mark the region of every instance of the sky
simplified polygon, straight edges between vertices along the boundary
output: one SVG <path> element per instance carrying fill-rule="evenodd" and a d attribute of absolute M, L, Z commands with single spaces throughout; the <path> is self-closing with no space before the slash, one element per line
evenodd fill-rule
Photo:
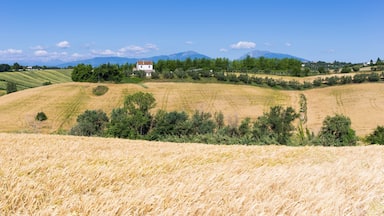
<path fill-rule="evenodd" d="M 148 0 L 144 1 L 116 0 L 54 0 L 0 0 L 0 63 L 5 62 L 40 61 L 44 62 L 58 60 L 66 62 L 103 56 L 112 56 L 141 58 L 159 55 L 167 55 L 192 50 L 213 58 L 225 57 L 234 60 L 252 50 L 264 50 L 293 55 L 313 61 L 339 61 L 357 63 L 379 58 L 384 59 L 384 0 L 238 0 L 234 1 L 226 0 L 217 1 L 187 0 Z"/>

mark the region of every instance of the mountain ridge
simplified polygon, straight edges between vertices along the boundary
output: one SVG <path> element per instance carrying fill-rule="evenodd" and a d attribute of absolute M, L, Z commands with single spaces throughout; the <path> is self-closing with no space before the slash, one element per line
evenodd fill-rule
<path fill-rule="evenodd" d="M 179 60 L 183 61 L 187 59 L 187 58 L 194 59 L 200 59 L 202 58 L 211 59 L 211 57 L 205 55 L 194 51 L 184 51 L 186 52 L 181 52 L 168 55 L 161 55 L 149 57 L 138 58 L 116 57 L 96 57 L 91 59 L 87 59 L 70 62 L 65 63 L 57 65 L 58 67 L 62 67 L 75 66 L 81 63 L 85 64 L 89 64 L 93 66 L 97 66 L 103 64 L 109 63 L 114 64 L 123 64 L 127 63 L 131 64 L 135 63 L 139 60 L 149 60 L 155 62 L 159 61 L 160 60 Z"/>

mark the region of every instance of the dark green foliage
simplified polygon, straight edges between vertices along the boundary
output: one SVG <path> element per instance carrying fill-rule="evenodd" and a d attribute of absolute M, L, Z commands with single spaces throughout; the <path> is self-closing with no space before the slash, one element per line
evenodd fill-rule
<path fill-rule="evenodd" d="M 258 117 L 257 121 L 254 123 L 253 132 L 253 137 L 258 143 L 265 144 L 281 144 L 285 145 L 288 144 L 289 140 L 292 135 L 292 133 L 295 128 L 292 123 L 295 119 L 299 117 L 292 107 L 284 108 L 280 106 L 275 106 L 270 108 L 270 111 L 262 116 Z"/>
<path fill-rule="evenodd" d="M 150 139 L 154 139 L 158 140 L 163 137 L 172 136 L 182 137 L 183 136 L 188 135 L 189 132 L 191 128 L 191 123 L 190 125 L 188 114 L 184 112 L 179 112 L 175 111 L 171 112 L 167 112 L 163 110 L 159 110 L 154 118 L 154 121 L 152 126 L 153 128 L 150 135 Z"/>
<path fill-rule="evenodd" d="M 0 72 L 4 72 L 11 71 L 11 66 L 7 64 L 0 64 Z"/>
<path fill-rule="evenodd" d="M 12 82 L 7 82 L 6 89 L 7 94 L 9 94 L 17 91 L 17 87 L 16 83 Z"/>
<path fill-rule="evenodd" d="M 44 86 L 53 84 L 49 81 L 44 82 L 41 84 Z"/>
<path fill-rule="evenodd" d="M 106 86 L 102 86 L 100 85 L 92 89 L 93 94 L 97 96 L 99 96 L 104 95 L 107 91 L 108 93 L 109 88 Z"/>
<path fill-rule="evenodd" d="M 347 66 L 346 66 L 341 69 L 341 73 L 350 73 L 351 72 L 351 68 Z"/>
<path fill-rule="evenodd" d="M 97 80 L 93 75 L 93 69 L 91 65 L 79 64 L 73 68 L 72 75 L 72 80 L 76 82 L 96 82 Z"/>
<path fill-rule="evenodd" d="M 151 74 L 151 78 L 154 79 L 160 79 L 160 74 L 157 72 L 152 72 Z"/>
<path fill-rule="evenodd" d="M 194 111 L 196 112 L 192 115 L 191 122 L 191 132 L 190 134 L 194 135 L 198 134 L 202 134 L 213 133 L 216 127 L 216 125 L 213 119 L 212 118 L 212 114 L 201 111 Z"/>
<path fill-rule="evenodd" d="M 324 146 L 349 146 L 356 145 L 357 138 L 354 131 L 351 127 L 351 119 L 343 115 L 338 114 L 332 117 L 327 116 L 323 122 L 323 125 L 319 134 L 317 143 Z"/>
<path fill-rule="evenodd" d="M 77 125 L 73 127 L 70 131 L 71 136 L 72 135 L 83 136 L 101 136 L 109 120 L 106 114 L 101 110 L 86 110 L 83 114 L 79 115 L 77 119 Z"/>
<path fill-rule="evenodd" d="M 35 115 L 35 120 L 40 121 L 44 121 L 48 119 L 45 113 L 43 112 L 38 112 L 36 116 Z"/>
<path fill-rule="evenodd" d="M 378 82 L 380 79 L 380 75 L 377 73 L 370 73 L 368 76 L 368 81 L 371 82 Z"/>
<path fill-rule="evenodd" d="M 152 119 L 152 115 L 150 114 L 149 110 L 155 107 L 155 99 L 152 94 L 148 93 L 138 92 L 136 94 L 128 95 L 125 99 L 123 108 L 118 108 L 113 110 L 111 116 L 111 120 L 108 126 L 108 134 L 115 137 L 124 138 L 130 138 L 134 139 L 141 138 L 149 132 L 151 124 Z"/>
<path fill-rule="evenodd" d="M 365 74 L 355 74 L 353 77 L 353 83 L 362 83 L 366 81 L 366 79 L 367 75 Z"/>
<path fill-rule="evenodd" d="M 358 72 L 360 70 L 360 66 L 353 66 L 352 69 L 354 72 Z"/>
<path fill-rule="evenodd" d="M 101 65 L 100 66 L 95 68 L 93 73 L 92 76 L 92 81 L 102 82 L 107 81 L 112 81 L 116 83 L 120 82 L 121 81 L 123 77 L 123 73 L 119 66 L 120 65 L 112 64 L 108 64 L 110 63 Z M 139 78 L 144 78 L 141 76 L 139 76 Z M 143 76 L 145 77 L 145 72 Z"/>
<path fill-rule="evenodd" d="M 187 72 L 181 69 L 176 69 L 175 72 L 174 72 L 177 77 L 177 78 L 182 79 L 184 79 L 188 77 L 188 76 Z"/>
<path fill-rule="evenodd" d="M 164 79 L 173 79 L 174 77 L 174 75 L 172 71 L 167 71 L 169 72 L 163 72 L 163 75 Z"/>
<path fill-rule="evenodd" d="M 378 126 L 371 134 L 366 137 L 366 141 L 371 144 L 377 144 L 384 145 L 384 126 Z"/>

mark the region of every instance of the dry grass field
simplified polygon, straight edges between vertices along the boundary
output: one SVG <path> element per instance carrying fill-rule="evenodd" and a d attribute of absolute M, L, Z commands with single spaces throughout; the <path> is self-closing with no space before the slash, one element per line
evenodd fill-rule
<path fill-rule="evenodd" d="M 239 121 L 246 117 L 256 118 L 275 105 L 291 106 L 299 110 L 299 94 L 306 95 L 308 102 L 308 127 L 316 133 L 320 129 L 322 122 L 327 115 L 344 114 L 350 117 L 352 121 L 352 126 L 356 131 L 358 135 L 363 136 L 371 133 L 376 126 L 384 124 L 384 85 L 380 83 L 370 83 L 330 87 L 303 91 L 286 91 L 242 85 L 182 83 L 153 83 L 149 82 L 141 85 L 133 84 L 101 84 L 109 86 L 109 90 L 104 96 L 96 96 L 92 94 L 92 89 L 100 84 L 92 83 L 65 83 L 40 87 L 17 92 L 0 97 L 0 132 L 26 132 L 55 133 L 61 130 L 68 130 L 75 124 L 77 116 L 88 109 L 102 109 L 108 114 L 115 108 L 121 106 L 125 95 L 140 91 L 153 93 L 156 99 L 157 105 L 154 112 L 158 109 L 174 110 L 192 112 L 196 110 L 201 110 L 212 113 L 222 111 L 227 121 Z M 48 118 L 46 122 L 38 122 L 33 119 L 39 111 L 47 114 Z"/>
<path fill-rule="evenodd" d="M 52 135 L 22 134 L 9 134 L 1 133 L 0 138 L 0 215 L 384 215 L 384 148 L 380 146 L 339 147 L 236 146 L 225 146 L 194 144 L 184 144 Z"/>

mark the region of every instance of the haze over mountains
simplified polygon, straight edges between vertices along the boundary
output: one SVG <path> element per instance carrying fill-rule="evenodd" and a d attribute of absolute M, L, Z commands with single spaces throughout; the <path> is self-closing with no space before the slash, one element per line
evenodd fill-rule
<path fill-rule="evenodd" d="M 161 60 L 178 60 L 183 61 L 188 58 L 193 59 L 202 59 L 200 58 L 212 59 L 212 57 L 193 51 L 186 51 L 168 55 L 162 55 L 149 57 L 139 58 L 132 58 L 111 56 L 107 57 L 96 57 L 89 59 L 77 60 L 79 61 L 64 62 L 60 60 L 53 60 L 46 62 L 40 61 L 16 61 L 2 62 L 0 63 L 5 63 L 12 64 L 15 62 L 17 62 L 22 65 L 31 65 L 29 66 L 37 65 L 41 65 L 62 67 L 75 66 L 82 63 L 85 64 L 89 64 L 93 66 L 97 66 L 103 64 L 109 63 L 114 64 L 131 64 L 135 63 L 139 60 L 150 60 L 154 62 Z M 275 58 L 279 59 L 286 58 L 293 58 L 305 62 L 309 61 L 308 60 L 288 54 L 276 53 L 268 51 L 254 50 L 245 54 L 237 59 L 244 59 L 248 55 L 255 58 L 263 57 L 268 58 Z"/>

